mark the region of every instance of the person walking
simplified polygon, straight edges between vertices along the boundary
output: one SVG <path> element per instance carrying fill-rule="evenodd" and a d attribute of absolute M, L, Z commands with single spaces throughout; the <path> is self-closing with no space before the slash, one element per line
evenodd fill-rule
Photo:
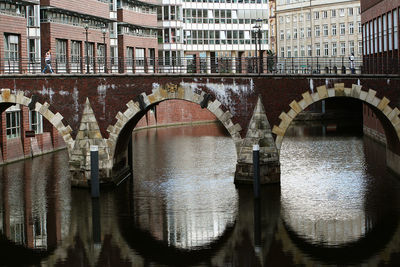
<path fill-rule="evenodd" d="M 351 53 L 350 58 L 349 56 L 350 66 L 351 74 L 355 74 L 355 67 L 354 62 L 355 56 L 354 58 L 354 53 Z"/>
<path fill-rule="evenodd" d="M 50 50 L 48 50 L 45 55 L 45 64 L 46 64 L 43 70 L 42 69 L 42 73 L 45 73 L 48 68 L 51 73 L 53 73 L 54 72 L 51 66 L 51 54 Z"/>

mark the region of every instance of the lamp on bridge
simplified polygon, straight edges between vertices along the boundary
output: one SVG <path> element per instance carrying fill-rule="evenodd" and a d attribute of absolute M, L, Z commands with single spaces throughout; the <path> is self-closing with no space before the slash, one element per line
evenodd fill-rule
<path fill-rule="evenodd" d="M 255 56 L 256 62 L 255 66 L 256 66 L 257 73 L 261 73 L 263 72 L 262 65 L 262 59 L 261 46 L 262 32 L 261 32 L 263 20 L 259 18 L 255 20 L 257 21 L 256 22 L 254 26 L 253 25 L 255 40 Z M 257 37 L 258 39 L 259 47 L 259 51 L 257 48 Z M 257 61 L 257 49 L 258 51 L 258 57 L 259 57 Z"/>
<path fill-rule="evenodd" d="M 89 66 L 89 48 L 88 37 L 89 21 L 87 20 L 83 20 L 85 32 L 86 32 L 86 40 L 85 44 L 86 56 L 86 72 L 89 73 L 90 73 Z"/>
<path fill-rule="evenodd" d="M 106 41 L 107 28 L 105 24 L 102 28 L 103 41 L 104 53 L 104 72 L 106 73 L 108 72 L 107 67 L 107 50 L 106 43 L 105 39 Z"/>

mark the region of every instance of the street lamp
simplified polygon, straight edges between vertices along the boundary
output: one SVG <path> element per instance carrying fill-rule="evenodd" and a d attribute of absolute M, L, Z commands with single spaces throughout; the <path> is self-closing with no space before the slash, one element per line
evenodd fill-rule
<path fill-rule="evenodd" d="M 104 55 L 104 72 L 106 73 L 108 72 L 107 67 L 107 53 L 106 40 L 105 42 L 107 30 L 107 28 L 105 24 L 102 28 L 103 39 Z"/>
<path fill-rule="evenodd" d="M 86 56 L 86 68 L 87 66 L 86 72 L 89 73 L 90 73 L 89 66 L 89 56 L 88 41 L 88 37 L 89 21 L 87 20 L 83 20 L 85 32 L 86 32 L 86 40 L 85 44 Z"/>
<path fill-rule="evenodd" d="M 262 65 L 262 60 L 261 45 L 262 33 L 261 28 L 262 30 L 262 24 L 263 20 L 259 18 L 257 20 L 256 18 L 256 23 L 253 27 L 255 35 L 255 57 L 257 57 L 257 36 L 258 38 L 259 46 L 258 55 L 259 53 L 258 58 L 259 56 L 257 67 L 258 73 L 262 73 L 263 72 Z"/>

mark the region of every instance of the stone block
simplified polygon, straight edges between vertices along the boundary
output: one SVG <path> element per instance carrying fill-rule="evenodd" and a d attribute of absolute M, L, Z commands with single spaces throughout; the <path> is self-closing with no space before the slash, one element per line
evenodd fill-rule
<path fill-rule="evenodd" d="M 360 100 L 365 101 L 368 94 L 368 93 L 364 91 L 360 91 L 359 98 Z"/>
<path fill-rule="evenodd" d="M 306 92 L 302 94 L 304 100 L 307 105 L 307 106 L 312 104 L 314 102 L 309 92 Z"/>
<path fill-rule="evenodd" d="M 306 109 L 308 105 L 307 104 L 303 98 L 302 100 L 297 103 L 300 105 L 300 106 L 302 110 Z"/>
<path fill-rule="evenodd" d="M 320 99 L 323 99 L 328 97 L 328 94 L 327 89 L 325 85 L 317 87 L 317 91 L 320 97 Z"/>
<path fill-rule="evenodd" d="M 140 111 L 140 110 L 139 106 L 137 102 L 133 102 L 131 99 L 126 105 L 129 109 L 131 109 L 134 114 L 135 114 Z"/>
<path fill-rule="evenodd" d="M 277 136 L 275 142 L 276 147 L 278 151 L 279 154 L 280 150 L 284 136 L 278 135 Z"/>
<path fill-rule="evenodd" d="M 389 104 L 390 100 L 385 97 L 383 97 L 383 98 L 380 102 L 377 107 L 379 110 L 383 111 L 385 107 Z"/>
<path fill-rule="evenodd" d="M 224 113 L 222 109 L 218 108 L 213 112 L 212 113 L 219 119 L 223 114 Z"/>
<path fill-rule="evenodd" d="M 116 119 L 120 121 L 124 124 L 128 121 L 128 119 L 123 113 L 119 112 L 118 112 L 116 116 Z"/>
<path fill-rule="evenodd" d="M 351 96 L 352 96 L 359 99 L 361 91 L 362 86 L 353 84 L 352 87 L 352 91 Z"/>
<path fill-rule="evenodd" d="M 371 89 L 369 89 L 367 96 L 365 100 L 367 102 L 371 104 L 372 104 L 374 98 L 376 94 L 376 91 Z"/>
<path fill-rule="evenodd" d="M 192 101 L 193 99 L 193 94 L 194 94 L 192 89 L 190 88 L 192 87 L 186 86 L 184 88 L 185 93 L 184 91 L 184 98 L 185 100 Z"/>
<path fill-rule="evenodd" d="M 227 111 L 221 116 L 220 120 L 224 123 L 226 122 L 226 123 L 234 116 L 228 111 Z"/>
<path fill-rule="evenodd" d="M 311 93 L 312 100 L 313 98 L 313 103 L 317 102 L 321 99 L 320 98 L 318 93 L 313 93 L 312 95 Z"/>
<path fill-rule="evenodd" d="M 289 104 L 290 106 L 297 114 L 301 112 L 302 110 L 299 104 L 294 100 Z"/>
<path fill-rule="evenodd" d="M 335 83 L 334 86 L 335 91 L 344 91 L 344 83 Z"/>
<path fill-rule="evenodd" d="M 216 110 L 217 109 L 221 106 L 221 103 L 217 100 L 214 101 L 210 104 L 208 105 L 207 109 L 212 112 L 214 113 Z"/>
<path fill-rule="evenodd" d="M 283 128 L 287 128 L 290 124 L 292 120 L 293 119 L 284 112 L 282 112 L 279 117 L 281 120 L 281 125 L 278 127 Z M 282 124 L 285 127 L 281 127 Z"/>
<path fill-rule="evenodd" d="M 399 109 L 397 107 L 393 109 L 392 112 L 389 113 L 388 118 L 391 122 L 396 118 L 394 117 L 397 117 L 400 113 Z"/>
<path fill-rule="evenodd" d="M 335 89 L 331 88 L 327 90 L 329 98 L 330 97 L 334 97 L 335 95 Z"/>
<path fill-rule="evenodd" d="M 274 126 L 272 130 L 272 133 L 276 134 L 278 136 L 284 136 L 285 132 L 285 129 L 281 129 L 280 127 Z"/>
<path fill-rule="evenodd" d="M 380 99 L 375 96 L 373 99 L 371 104 L 376 107 L 377 107 L 381 100 L 382 99 Z"/>
<path fill-rule="evenodd" d="M 392 108 L 388 105 L 383 109 L 383 113 L 388 117 L 391 112 L 392 112 Z"/>
<path fill-rule="evenodd" d="M 344 88 L 344 92 L 345 96 L 351 96 L 352 90 L 351 88 Z"/>
<path fill-rule="evenodd" d="M 298 112 L 297 114 L 294 109 L 290 109 L 288 113 L 287 113 L 289 117 L 291 117 L 293 119 L 297 116 Z"/>

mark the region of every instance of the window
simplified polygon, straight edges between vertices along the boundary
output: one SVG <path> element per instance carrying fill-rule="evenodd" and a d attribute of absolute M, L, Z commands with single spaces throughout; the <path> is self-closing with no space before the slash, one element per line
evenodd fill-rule
<path fill-rule="evenodd" d="M 340 35 L 345 35 L 345 23 L 340 23 Z"/>
<path fill-rule="evenodd" d="M 319 19 L 319 13 L 320 12 L 316 11 L 314 13 L 314 19 L 317 20 Z"/>
<path fill-rule="evenodd" d="M 362 51 L 363 47 L 362 41 L 359 41 L 358 44 L 358 55 L 362 55 Z"/>
<path fill-rule="evenodd" d="M 388 48 L 390 52 L 393 48 L 392 37 L 392 32 L 393 30 L 392 25 L 392 21 L 393 17 L 392 16 L 392 12 L 389 12 L 388 15 L 388 30 L 389 44 Z"/>
<path fill-rule="evenodd" d="M 300 55 L 303 57 L 305 56 L 305 46 L 303 45 L 301 45 Z"/>
<path fill-rule="evenodd" d="M 307 45 L 307 54 L 308 56 L 312 56 L 312 46 L 311 45 Z"/>
<path fill-rule="evenodd" d="M 281 47 L 281 57 L 285 57 L 285 52 L 284 49 L 285 51 L 284 47 Z"/>
<path fill-rule="evenodd" d="M 307 19 L 306 17 L 307 21 L 309 21 L 311 20 L 311 12 L 308 12 L 307 15 Z"/>
<path fill-rule="evenodd" d="M 5 37 L 5 59 L 18 62 L 19 56 L 19 51 L 18 47 L 19 43 L 19 36 L 17 35 L 6 34 Z"/>
<path fill-rule="evenodd" d="M 296 46 L 294 46 L 294 57 L 298 57 L 298 47 Z"/>
<path fill-rule="evenodd" d="M 332 10 L 331 11 L 331 17 L 336 17 L 336 10 L 334 9 Z"/>
<path fill-rule="evenodd" d="M 77 41 L 71 41 L 71 63 L 79 63 L 81 59 L 81 42 Z"/>
<path fill-rule="evenodd" d="M 66 63 L 67 55 L 67 42 L 66 40 L 56 39 L 56 47 L 57 63 Z"/>
<path fill-rule="evenodd" d="M 304 28 L 301 28 L 300 31 L 300 37 L 302 40 L 305 36 L 304 32 Z"/>
<path fill-rule="evenodd" d="M 394 34 L 394 48 L 395 50 L 399 48 L 398 39 L 399 38 L 398 33 L 398 13 L 396 8 L 393 12 L 394 21 L 393 24 L 394 28 L 393 26 Z"/>
<path fill-rule="evenodd" d="M 310 38 L 311 36 L 311 27 L 308 27 L 307 30 L 307 38 Z"/>
<path fill-rule="evenodd" d="M 328 36 L 328 24 L 324 24 L 323 27 L 323 34 L 324 36 Z"/>
<path fill-rule="evenodd" d="M 145 53 L 144 48 L 136 48 L 135 51 L 136 66 L 144 66 L 144 61 Z"/>
<path fill-rule="evenodd" d="M 282 23 L 284 22 L 284 20 L 283 16 L 279 16 L 279 22 Z"/>
<path fill-rule="evenodd" d="M 382 22 L 381 18 L 378 18 L 378 40 L 379 52 L 382 52 L 383 47 L 382 32 Z M 364 27 L 364 31 L 366 30 L 365 25 L 362 27 Z M 364 41 L 364 49 L 365 47 L 365 39 Z M 364 40 L 365 38 L 365 33 L 364 35 Z"/>
<path fill-rule="evenodd" d="M 386 51 L 387 51 L 387 26 L 386 15 L 384 15 L 382 16 L 383 24 L 383 50 Z M 367 35 L 368 37 L 369 29 L 366 29 L 367 31 Z M 369 38 L 367 38 L 367 42 L 369 42 Z"/>
<path fill-rule="evenodd" d="M 331 27 L 332 32 L 332 36 L 336 36 L 337 34 L 337 29 L 336 24 L 332 24 Z"/>
<path fill-rule="evenodd" d="M 362 28 L 360 20 L 358 23 L 357 21 L 358 25 L 358 33 L 362 33 Z"/>
<path fill-rule="evenodd" d="M 286 32 L 286 39 L 289 40 L 290 40 L 291 36 L 291 32 L 292 31 L 288 30 Z"/>
<path fill-rule="evenodd" d="M 289 45 L 287 48 L 287 56 L 289 57 L 293 56 L 291 54 L 291 48 Z"/>
<path fill-rule="evenodd" d="M 284 30 L 280 30 L 280 40 L 284 40 Z"/>
<path fill-rule="evenodd" d="M 336 42 L 332 42 L 331 47 L 332 45 L 332 56 L 337 56 L 337 43 Z"/>
<path fill-rule="evenodd" d="M 320 45 L 321 44 L 317 43 L 315 44 L 316 52 L 316 56 L 321 56 Z"/>
<path fill-rule="evenodd" d="M 20 111 L 14 109 L 14 110 L 6 112 L 6 134 L 8 139 L 20 137 Z"/>
<path fill-rule="evenodd" d="M 297 28 L 295 28 L 294 31 L 293 35 L 293 39 L 297 39 Z"/>
<path fill-rule="evenodd" d="M 322 14 L 322 18 L 325 19 L 328 17 L 328 11 L 323 11 Z"/>
<path fill-rule="evenodd" d="M 349 22 L 349 33 L 350 35 L 354 34 L 354 23 L 353 22 Z"/>
<path fill-rule="evenodd" d="M 290 23 L 290 16 L 286 16 L 286 23 Z"/>
<path fill-rule="evenodd" d="M 29 115 L 30 121 L 30 130 L 35 131 L 35 134 L 39 134 L 43 133 L 43 119 L 42 115 L 38 112 L 33 110 L 34 111 L 30 111 Z"/>
<path fill-rule="evenodd" d="M 348 14 L 349 16 L 353 16 L 353 8 L 348 8 Z"/>
<path fill-rule="evenodd" d="M 329 54 L 329 47 L 328 43 L 324 43 L 324 56 L 328 56 Z"/>
<path fill-rule="evenodd" d="M 346 55 L 346 43 L 345 42 L 341 42 L 340 44 L 340 48 L 341 54 L 342 56 Z"/>
<path fill-rule="evenodd" d="M 354 45 L 354 41 L 349 41 L 349 52 L 351 53 L 355 53 Z"/>
<path fill-rule="evenodd" d="M 317 25 L 315 27 L 315 37 L 319 37 L 320 35 L 320 27 L 321 26 Z"/>
<path fill-rule="evenodd" d="M 341 17 L 345 16 L 345 9 L 343 8 L 341 9 L 339 9 L 339 16 Z"/>

